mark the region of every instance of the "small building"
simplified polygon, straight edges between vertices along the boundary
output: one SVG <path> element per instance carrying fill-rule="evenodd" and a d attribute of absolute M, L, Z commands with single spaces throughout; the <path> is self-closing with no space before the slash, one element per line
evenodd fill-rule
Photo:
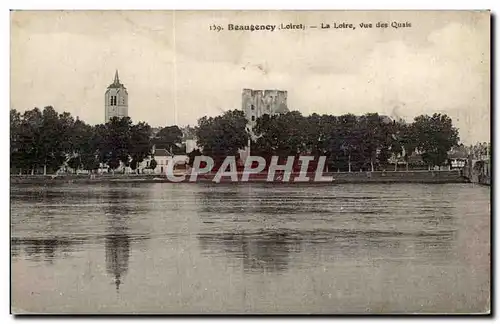
<path fill-rule="evenodd" d="M 466 152 L 462 150 L 451 150 L 451 151 L 448 155 L 448 162 L 451 169 L 463 169 L 465 166 L 467 162 L 468 156 Z"/>
<path fill-rule="evenodd" d="M 174 167 L 174 171 L 179 170 L 185 170 L 189 159 L 188 155 L 176 155 L 172 153 L 166 149 L 160 148 L 154 148 L 152 156 L 141 163 L 140 169 L 142 173 L 151 174 L 157 174 L 159 175 L 166 174 L 168 165 L 172 162 L 175 158 L 177 162 Z M 156 161 L 156 165 L 154 169 L 151 169 L 151 162 L 153 159 Z"/>
<path fill-rule="evenodd" d="M 164 174 L 166 171 L 167 164 L 173 155 L 167 150 L 165 149 L 155 149 L 153 155 L 154 153 L 154 160 L 157 162 L 156 167 L 153 172 L 156 174 Z"/>
<path fill-rule="evenodd" d="M 453 169 L 463 169 L 465 166 L 467 162 L 467 159 L 451 159 L 449 160 L 450 164 L 450 168 Z"/>

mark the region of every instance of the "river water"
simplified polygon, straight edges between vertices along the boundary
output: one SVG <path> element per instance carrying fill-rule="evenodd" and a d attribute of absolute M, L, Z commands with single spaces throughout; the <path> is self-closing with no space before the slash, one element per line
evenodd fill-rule
<path fill-rule="evenodd" d="M 471 184 L 355 184 L 351 185 L 259 184 L 125 184 L 36 186 L 16 185 L 11 188 L 11 291 L 13 312 L 60 313 L 352 313 L 454 313 L 485 312 L 490 309 L 490 188 Z"/>

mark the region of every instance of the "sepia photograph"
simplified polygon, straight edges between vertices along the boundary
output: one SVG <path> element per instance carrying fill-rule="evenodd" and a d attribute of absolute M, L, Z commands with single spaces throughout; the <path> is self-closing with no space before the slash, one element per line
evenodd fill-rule
<path fill-rule="evenodd" d="M 491 314 L 491 43 L 492 14 L 489 10 L 395 11 L 274 10 L 10 10 L 10 299 L 11 315 L 107 314 L 268 315 L 318 314 L 323 315 L 456 314 Z"/>

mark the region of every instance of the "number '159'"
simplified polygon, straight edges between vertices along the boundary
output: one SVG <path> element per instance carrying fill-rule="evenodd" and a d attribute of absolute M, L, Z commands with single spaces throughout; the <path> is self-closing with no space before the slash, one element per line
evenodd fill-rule
<path fill-rule="evenodd" d="M 212 24 L 214 25 L 210 25 L 210 29 L 211 31 L 215 31 L 219 32 L 224 29 L 221 27 L 223 26 Z"/>

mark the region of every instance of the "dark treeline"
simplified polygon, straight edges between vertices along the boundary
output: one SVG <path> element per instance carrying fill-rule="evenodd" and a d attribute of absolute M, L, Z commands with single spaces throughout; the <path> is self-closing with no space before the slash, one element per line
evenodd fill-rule
<path fill-rule="evenodd" d="M 152 128 L 146 123 L 142 122 L 134 124 L 130 118 L 114 118 L 105 124 L 90 125 L 78 119 L 74 119 L 68 112 L 59 114 L 50 106 L 41 110 L 37 108 L 27 111 L 22 114 L 14 110 L 10 110 L 10 138 L 11 172 L 16 174 L 53 173 L 65 164 L 74 170 L 96 171 L 99 167 L 105 165 L 113 171 L 122 165 L 138 171 L 138 164 L 152 155 L 152 145 L 169 149 L 175 153 L 182 151 L 182 131 L 176 126 L 162 128 L 154 137 Z M 156 168 L 154 159 L 150 164 L 151 168 Z"/>
<path fill-rule="evenodd" d="M 314 114 L 306 117 L 295 111 L 283 114 L 259 118 L 250 134 L 244 112 L 237 110 L 229 111 L 219 116 L 200 118 L 196 127 L 182 130 L 177 126 L 164 127 L 155 132 L 147 123 L 141 122 L 134 124 L 130 118 L 114 118 L 105 124 L 89 125 L 66 112 L 59 114 L 50 106 L 41 110 L 37 108 L 21 113 L 10 110 L 11 172 L 20 174 L 53 173 L 65 165 L 73 169 L 94 171 L 104 166 L 112 170 L 117 169 L 121 164 L 139 172 L 138 164 L 152 156 L 150 167 L 154 169 L 156 165 L 151 147 L 164 148 L 174 154 L 185 154 L 184 138 L 195 136 L 200 149 L 188 154 L 191 164 L 195 155 L 206 155 L 215 159 L 216 167 L 228 156 L 235 156 L 250 143 L 251 155 L 263 156 L 268 162 L 273 155 L 284 159 L 289 156 L 311 155 L 316 157 L 326 156 L 329 170 L 336 171 L 383 170 L 388 168 L 392 157 L 408 166 L 411 156 L 416 153 L 427 167 L 440 166 L 447 163 L 450 148 L 457 147 L 459 139 L 457 130 L 448 116 L 439 114 L 418 116 L 410 123 L 395 121 L 377 114 L 367 114 L 360 116 L 349 114 L 338 116 Z"/>
<path fill-rule="evenodd" d="M 402 120 L 396 121 L 377 114 L 367 114 L 360 116 L 349 114 L 338 116 L 313 114 L 309 116 L 303 116 L 297 111 L 271 116 L 265 115 L 257 120 L 251 137 L 245 127 L 247 123 L 242 111 L 234 110 L 213 118 L 204 117 L 200 119 L 196 131 L 199 145 L 204 148 L 202 152 L 192 153 L 215 157 L 216 164 L 226 156 L 233 155 L 248 145 L 248 139 L 251 138 L 251 155 L 264 157 L 268 161 L 274 156 L 279 156 L 283 160 L 289 156 L 311 155 L 316 157 L 325 156 L 330 170 L 338 171 L 380 170 L 388 169 L 390 157 L 405 163 L 407 169 L 410 157 L 416 153 L 421 157 L 421 161 L 429 168 L 447 163 L 449 150 L 458 144 L 459 139 L 457 130 L 448 116 L 440 114 L 417 116 L 411 124 Z M 394 163 L 395 170 L 398 163 Z"/>

